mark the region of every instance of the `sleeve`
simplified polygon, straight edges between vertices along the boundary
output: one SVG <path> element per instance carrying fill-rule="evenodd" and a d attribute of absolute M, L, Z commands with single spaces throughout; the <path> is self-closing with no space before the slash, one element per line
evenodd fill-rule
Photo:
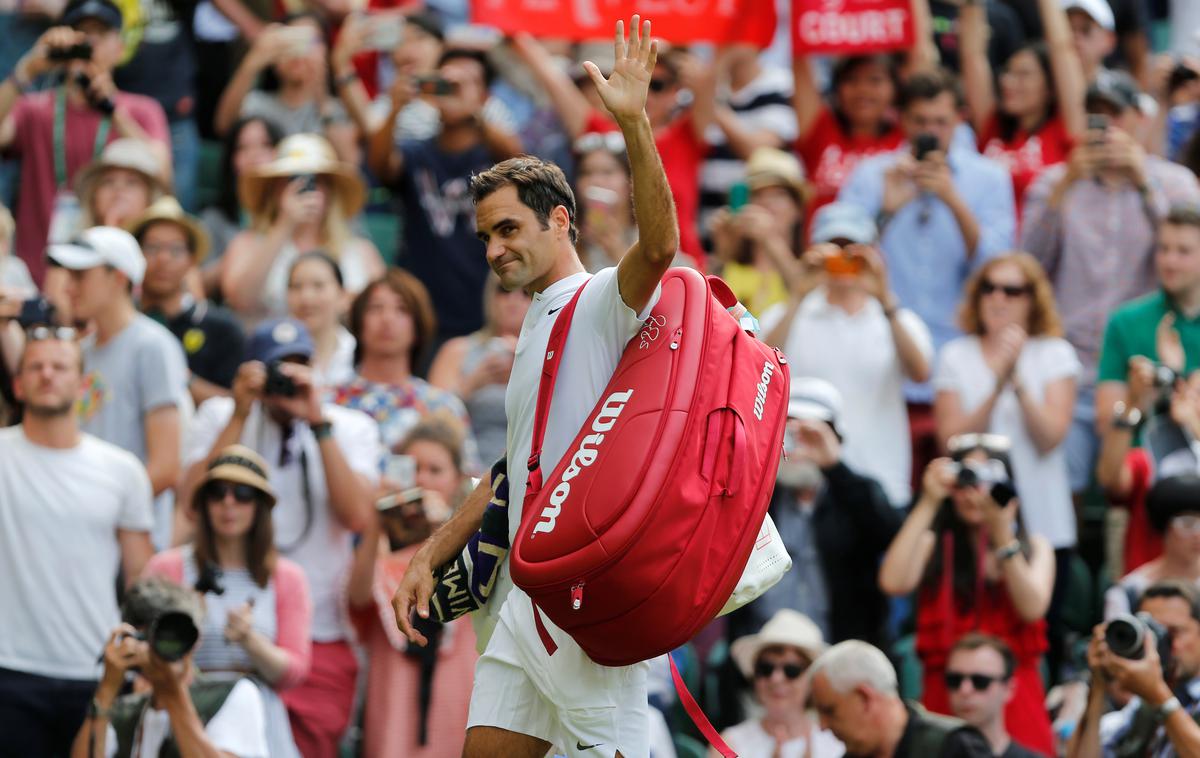
<path fill-rule="evenodd" d="M 202 403 L 188 425 L 182 452 L 183 465 L 188 466 L 206 458 L 221 431 L 228 423 L 233 413 L 233 402 L 231 398 L 215 397 Z"/>
<path fill-rule="evenodd" d="M 351 469 L 373 482 L 377 482 L 380 475 L 384 449 L 378 425 L 368 416 L 360 411 L 333 406 L 331 414 L 336 413 L 334 417 L 333 434 L 343 455 Z"/>
<path fill-rule="evenodd" d="M 1119 311 L 1111 316 L 1105 328 L 1098 364 L 1098 382 L 1126 382 L 1128 371 L 1129 350 L 1124 336 L 1122 326 L 1121 312 Z"/>
<path fill-rule="evenodd" d="M 155 554 L 147 563 L 144 569 L 144 576 L 159 576 L 181 585 L 183 581 L 183 557 L 180 548 L 173 548 Z"/>
<path fill-rule="evenodd" d="M 766 335 L 779 324 L 786 313 L 787 307 L 786 302 L 780 302 L 771 306 L 759 316 L 761 334 Z"/>
<path fill-rule="evenodd" d="M 136 356 L 141 387 L 140 410 L 145 414 L 162 407 L 178 405 L 185 384 L 186 361 L 183 356 L 182 349 L 177 341 L 168 334 L 156 334 L 141 345 Z"/>
<path fill-rule="evenodd" d="M 962 364 L 962 359 L 960 347 L 962 343 L 958 340 L 954 340 L 945 345 L 938 356 L 933 372 L 932 383 L 935 391 L 961 392 L 964 384 L 964 377 L 961 370 Z"/>
<path fill-rule="evenodd" d="M 934 348 L 931 333 L 924 321 L 914 312 L 902 307 L 897 314 L 897 318 L 905 330 L 914 341 L 926 360 L 933 358 Z"/>
<path fill-rule="evenodd" d="M 628 342 L 638 331 L 658 301 L 661 294 L 661 285 L 657 286 L 642 313 L 637 313 L 625 303 L 620 293 L 616 267 L 608 267 L 597 273 L 587 284 L 577 306 L 574 323 L 588 325 L 607 348 L 619 354 Z"/>
<path fill-rule="evenodd" d="M 1056 278 L 1056 272 L 1061 250 L 1062 220 L 1059 211 L 1048 206 L 1048 199 L 1055 185 L 1062 177 L 1062 167 L 1051 167 L 1040 175 L 1030 186 L 1026 193 L 1023 211 L 1021 248 L 1034 256 L 1040 262 L 1052 281 Z"/>
<path fill-rule="evenodd" d="M 974 266 L 977 267 L 990 258 L 1012 249 L 1015 241 L 1016 221 L 1013 186 L 1011 176 L 994 162 L 988 161 L 988 176 L 978 200 L 978 207 L 974 209 L 979 228 L 979 238 L 975 253 Z"/>
<path fill-rule="evenodd" d="M 169 145 L 171 140 L 169 128 L 166 116 L 160 104 L 155 100 L 148 98 L 140 98 L 137 108 L 131 108 L 129 112 L 132 117 L 152 140 Z"/>
<path fill-rule="evenodd" d="M 859 163 L 851 173 L 838 194 L 838 201 L 854 204 L 865 210 L 873 218 L 877 216 L 882 206 L 883 184 L 882 186 L 883 166 L 878 159 L 869 159 Z"/>
<path fill-rule="evenodd" d="M 142 463 L 134 455 L 122 452 L 127 474 L 123 479 L 126 489 L 117 523 L 119 529 L 135 531 L 150 531 L 154 524 L 153 509 L 153 492 L 149 477 Z"/>
<path fill-rule="evenodd" d="M 286 559 L 279 558 L 276 568 L 275 575 L 277 630 L 275 643 L 286 652 L 289 662 L 281 680 L 274 686 L 280 690 L 298 685 L 307 677 L 311 667 L 311 644 L 310 629 L 313 610 L 307 580 L 299 566 Z"/>
<path fill-rule="evenodd" d="M 239 758 L 269 758 L 269 749 L 267 744 L 265 711 L 261 695 L 256 686 L 248 679 L 241 679 L 233 688 L 225 702 L 205 727 L 205 734 L 217 750 L 233 754 Z"/>
<path fill-rule="evenodd" d="M 863 544 L 863 552 L 867 560 L 875 561 L 882 555 L 902 526 L 906 514 L 904 509 L 893 507 L 880 484 L 876 480 L 853 471 L 841 461 L 824 472 L 836 509 L 847 512 L 855 528 L 854 532 Z"/>
<path fill-rule="evenodd" d="M 1043 376 L 1043 381 L 1047 383 L 1066 378 L 1079 378 L 1083 369 L 1082 365 L 1073 346 L 1063 338 L 1053 338 L 1046 343 L 1045 352 L 1045 358 L 1042 366 Z"/>
<path fill-rule="evenodd" d="M 1128 594 L 1124 586 L 1120 583 L 1111 586 L 1104 592 L 1103 615 L 1103 620 L 1110 620 L 1116 616 L 1122 614 L 1126 614 L 1130 612 Z"/>

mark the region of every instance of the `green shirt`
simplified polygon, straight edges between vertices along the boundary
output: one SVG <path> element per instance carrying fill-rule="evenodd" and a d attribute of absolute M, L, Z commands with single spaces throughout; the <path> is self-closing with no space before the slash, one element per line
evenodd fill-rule
<path fill-rule="evenodd" d="M 1185 374 L 1200 367 L 1200 315 L 1190 319 L 1181 313 L 1161 289 L 1123 304 L 1114 311 L 1106 326 L 1099 363 L 1099 382 L 1126 381 L 1129 359 L 1140 355 L 1157 362 L 1156 330 L 1161 319 L 1169 312 L 1175 313 L 1175 328 L 1181 339 L 1185 355 Z"/>

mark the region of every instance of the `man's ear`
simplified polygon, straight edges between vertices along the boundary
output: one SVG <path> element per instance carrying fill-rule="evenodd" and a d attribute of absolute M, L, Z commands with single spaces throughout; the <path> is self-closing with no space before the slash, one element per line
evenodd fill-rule
<path fill-rule="evenodd" d="M 557 205 L 551 211 L 549 220 L 551 227 L 555 230 L 556 234 L 560 234 L 565 238 L 569 238 L 571 220 L 567 209 L 562 205 Z"/>

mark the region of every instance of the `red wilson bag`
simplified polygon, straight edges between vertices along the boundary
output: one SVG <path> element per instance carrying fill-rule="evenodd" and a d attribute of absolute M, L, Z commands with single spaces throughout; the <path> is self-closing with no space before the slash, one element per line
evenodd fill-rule
<path fill-rule="evenodd" d="M 727 308 L 737 302 L 725 283 L 687 268 L 672 268 L 662 279 L 661 297 L 639 334 L 631 339 L 599 402 L 543 487 L 539 459 L 558 363 L 581 288 L 559 315 L 550 338 L 539 389 L 522 522 L 510 555 L 512 579 L 557 626 L 569 633 L 594 662 L 611 666 L 628 665 L 664 654 L 687 642 L 722 609 L 738 582 L 767 513 L 781 451 L 790 380 L 784 356 L 741 329 Z"/>

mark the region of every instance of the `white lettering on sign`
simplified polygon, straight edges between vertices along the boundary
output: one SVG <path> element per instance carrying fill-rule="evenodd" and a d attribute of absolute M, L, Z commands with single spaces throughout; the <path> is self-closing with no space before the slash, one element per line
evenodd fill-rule
<path fill-rule="evenodd" d="M 799 37 L 810 46 L 841 45 L 882 45 L 891 44 L 903 39 L 907 10 L 895 8 L 881 11 L 870 10 L 853 13 L 810 11 L 803 13 L 799 20 Z"/>

